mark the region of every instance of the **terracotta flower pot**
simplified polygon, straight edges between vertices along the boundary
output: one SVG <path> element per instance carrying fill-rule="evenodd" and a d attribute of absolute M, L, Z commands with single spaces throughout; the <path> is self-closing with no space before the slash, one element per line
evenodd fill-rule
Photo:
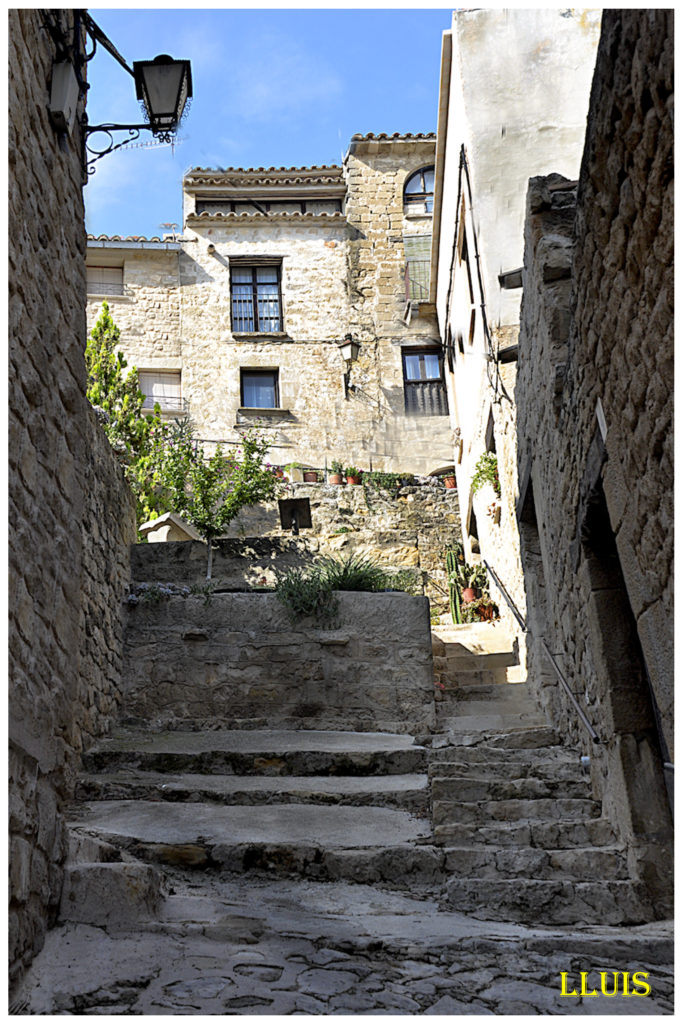
<path fill-rule="evenodd" d="M 335 485 L 341 485 L 345 482 L 341 474 L 329 474 L 329 483 Z"/>
<path fill-rule="evenodd" d="M 357 477 L 347 476 L 347 484 L 352 485 L 359 485 L 361 481 L 359 477 Z"/>
<path fill-rule="evenodd" d="M 456 480 L 455 476 L 445 476 L 444 479 L 444 484 L 447 489 L 456 489 Z"/>
<path fill-rule="evenodd" d="M 316 471 L 304 471 L 303 476 L 304 482 L 313 483 L 318 483 L 318 475 Z"/>
<path fill-rule="evenodd" d="M 462 599 L 464 603 L 470 603 L 476 599 L 476 592 L 474 588 L 469 588 L 463 588 L 462 595 Z"/>

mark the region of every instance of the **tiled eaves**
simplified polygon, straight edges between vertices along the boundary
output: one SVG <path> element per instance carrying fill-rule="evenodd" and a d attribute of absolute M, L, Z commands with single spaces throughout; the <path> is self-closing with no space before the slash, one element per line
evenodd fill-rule
<path fill-rule="evenodd" d="M 223 170 L 198 168 L 190 170 L 183 179 L 183 186 L 186 191 L 191 191 L 196 188 L 219 187 L 240 187 L 303 186 L 308 187 L 326 185 L 339 185 L 343 183 L 343 172 L 341 168 L 333 167 L 312 168 L 261 168 L 253 169 L 227 168 Z"/>
<path fill-rule="evenodd" d="M 316 223 L 329 224 L 346 222 L 346 215 L 340 212 L 322 213 L 302 213 L 298 211 L 286 212 L 261 213 L 257 211 L 237 213 L 227 212 L 217 212 L 213 213 L 206 211 L 199 213 L 192 213 L 187 216 L 186 220 L 188 224 L 200 222 L 208 222 L 251 223 L 255 221 L 284 221 L 288 222 L 301 221 L 308 223 Z"/>
<path fill-rule="evenodd" d="M 351 138 L 351 142 L 366 141 L 391 141 L 436 140 L 436 133 L 431 132 L 429 133 L 395 133 L 391 134 L 383 133 L 356 133 Z"/>
<path fill-rule="evenodd" d="M 104 234 L 97 236 L 88 233 L 87 241 L 91 242 L 98 241 L 139 242 L 152 242 L 156 243 L 168 241 L 170 239 L 163 239 L 159 236 L 152 236 L 148 238 L 144 236 L 125 236 L 115 235 L 109 236 Z"/>

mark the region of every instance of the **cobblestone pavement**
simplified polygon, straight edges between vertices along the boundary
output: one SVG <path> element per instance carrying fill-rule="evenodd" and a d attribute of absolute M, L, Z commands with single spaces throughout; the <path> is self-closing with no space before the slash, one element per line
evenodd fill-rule
<path fill-rule="evenodd" d="M 474 920 L 458 913 L 440 911 L 435 897 L 427 892 L 407 894 L 365 885 L 243 878 L 227 881 L 201 873 L 168 871 L 168 898 L 160 920 L 133 932 L 110 934 L 93 926 L 69 924 L 53 929 L 24 982 L 24 1014 L 150 1015 L 222 1015 L 533 1014 L 673 1014 L 671 927 L 664 923 L 628 928 L 533 928 Z M 614 972 L 646 971 L 652 990 L 650 997 L 561 996 L 561 971 L 569 972 L 568 990 L 580 992 L 580 971 L 590 971 L 586 991 L 600 990 L 599 971 L 608 971 L 606 991 L 614 989 Z"/>

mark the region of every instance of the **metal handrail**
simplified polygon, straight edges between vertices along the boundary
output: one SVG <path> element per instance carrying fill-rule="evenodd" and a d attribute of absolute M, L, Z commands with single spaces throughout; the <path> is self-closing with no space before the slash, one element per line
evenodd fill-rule
<path fill-rule="evenodd" d="M 593 742 L 597 744 L 601 742 L 600 738 L 587 717 L 550 649 L 544 637 L 540 637 L 539 639 L 545 653 L 579 718 L 589 734 Z M 514 601 L 491 566 L 483 559 L 483 564 L 508 605 L 513 615 L 524 632 L 529 632 L 526 622 Z"/>
<path fill-rule="evenodd" d="M 513 615 L 524 632 L 528 632 L 528 628 L 525 620 L 512 598 L 500 580 L 496 573 L 484 558 L 483 563 L 487 571 L 490 575 L 509 607 Z"/>

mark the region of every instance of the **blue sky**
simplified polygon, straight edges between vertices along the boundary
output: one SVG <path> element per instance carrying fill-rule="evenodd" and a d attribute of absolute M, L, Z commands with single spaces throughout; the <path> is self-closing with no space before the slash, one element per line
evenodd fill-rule
<path fill-rule="evenodd" d="M 339 164 L 353 133 L 435 131 L 437 114 L 441 34 L 450 27 L 451 7 L 438 9 L 95 9 L 88 10 L 128 63 L 165 53 L 192 60 L 194 99 L 175 148 L 158 146 L 126 149 L 102 158 L 85 191 L 87 231 L 96 234 L 161 235 L 163 222 L 182 222 L 181 179 L 188 167 L 255 167 Z M 142 121 L 132 78 L 100 46 L 89 66 L 88 117 L 91 125 L 104 122 L 135 123 Z M 144 132 L 138 142 L 150 142 L 152 135 Z"/>

